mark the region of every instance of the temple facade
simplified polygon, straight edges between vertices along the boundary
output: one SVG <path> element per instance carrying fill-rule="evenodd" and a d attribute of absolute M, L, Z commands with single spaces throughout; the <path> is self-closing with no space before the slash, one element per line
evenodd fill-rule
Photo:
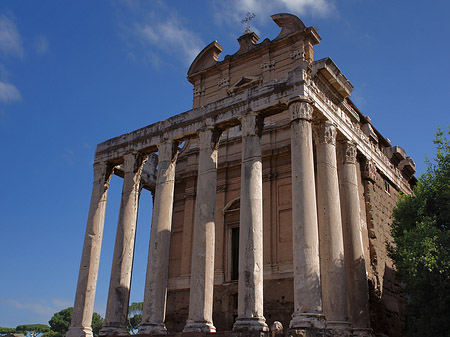
<path fill-rule="evenodd" d="M 392 210 L 400 193 L 411 193 L 416 166 L 401 147 L 392 145 L 350 99 L 353 86 L 330 58 L 314 60 L 314 46 L 322 40 L 316 31 L 291 14 L 278 14 L 271 17 L 281 30 L 275 39 L 258 42 L 258 35 L 248 30 L 238 39 L 240 47 L 237 52 L 218 61 L 222 48 L 216 41 L 203 48 L 188 70 L 188 80 L 193 84 L 193 109 L 99 144 L 94 158 L 94 180 L 72 320 L 67 337 L 92 337 L 91 325 L 109 182 L 113 173 L 123 178 L 123 185 L 105 320 L 101 336 L 128 336 L 126 328 L 140 191 L 144 187 L 152 192 L 153 208 L 142 320 L 139 330 L 140 335 L 227 332 L 244 335 L 273 333 L 303 336 L 373 336 L 378 333 L 394 337 L 404 335 L 405 315 L 400 286 L 395 281 L 392 261 L 388 257 L 386 243 L 392 241 L 389 228 Z"/>

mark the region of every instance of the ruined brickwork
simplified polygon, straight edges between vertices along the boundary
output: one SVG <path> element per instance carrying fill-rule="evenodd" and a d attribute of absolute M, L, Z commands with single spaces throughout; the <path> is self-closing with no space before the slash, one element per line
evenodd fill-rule
<path fill-rule="evenodd" d="M 392 241 L 389 232 L 392 210 L 400 193 L 411 193 L 414 182 L 414 163 L 401 147 L 392 145 L 350 99 L 353 86 L 330 58 L 314 60 L 314 46 L 321 40 L 314 28 L 305 26 L 297 17 L 289 14 L 278 14 L 271 17 L 282 30 L 274 40 L 266 39 L 260 43 L 255 33 L 247 31 L 238 40 L 240 46 L 237 52 L 217 61 L 222 48 L 217 42 L 210 43 L 195 59 L 188 72 L 188 79 L 193 85 L 193 109 L 127 134 L 109 140 L 98 145 L 94 165 L 94 184 L 74 308 L 74 316 L 67 337 L 92 337 L 91 322 L 109 180 L 113 173 L 123 177 L 124 181 L 105 322 L 100 334 L 104 336 L 127 336 L 126 325 L 140 188 L 151 189 L 154 202 L 144 300 L 143 318 L 138 332 L 143 336 L 177 333 L 204 334 L 223 331 L 225 335 L 267 335 L 271 326 L 277 334 L 296 336 L 403 336 L 405 327 L 404 303 L 385 244 Z"/>

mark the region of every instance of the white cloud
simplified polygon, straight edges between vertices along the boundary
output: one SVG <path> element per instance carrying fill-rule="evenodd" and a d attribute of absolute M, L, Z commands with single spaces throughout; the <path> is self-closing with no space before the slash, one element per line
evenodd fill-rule
<path fill-rule="evenodd" d="M 6 303 L 15 308 L 19 310 L 24 310 L 33 312 L 38 315 L 45 318 L 50 316 L 55 313 L 55 308 L 48 305 L 42 300 L 32 301 L 21 301 L 10 299 L 6 299 Z"/>
<path fill-rule="evenodd" d="M 13 20 L 9 17 L 3 14 L 0 14 L 0 51 L 5 54 L 22 57 L 23 53 L 22 41 L 21 40 L 20 35 Z"/>
<path fill-rule="evenodd" d="M 227 1 L 215 0 L 214 4 L 216 9 L 215 14 L 216 21 L 220 24 L 224 24 L 233 25 L 241 21 L 246 12 L 256 13 L 256 20 L 260 22 L 267 19 L 267 17 L 273 14 L 287 12 L 297 15 L 302 19 L 302 16 L 309 15 L 321 17 L 326 17 L 332 15 L 337 11 L 333 0 L 231 0 Z"/>
<path fill-rule="evenodd" d="M 141 1 L 119 0 L 120 11 L 118 11 L 119 25 L 123 29 L 125 42 L 131 50 L 126 51 L 131 62 L 139 55 L 145 58 L 145 62 L 157 68 L 162 64 L 168 63 L 160 61 L 168 56 L 174 56 L 188 65 L 195 57 L 204 46 L 204 44 L 198 34 L 189 29 L 187 25 L 188 19 L 178 14 L 173 8 L 169 7 L 162 1 L 147 2 Z"/>
<path fill-rule="evenodd" d="M 49 53 L 49 44 L 48 39 L 44 36 L 37 36 L 35 39 L 34 43 L 34 47 L 37 54 L 42 55 Z"/>
<path fill-rule="evenodd" d="M 7 103 L 21 100 L 21 95 L 17 88 L 12 84 L 4 81 L 0 81 L 0 101 L 4 103 Z"/>
<path fill-rule="evenodd" d="M 165 52 L 178 54 L 182 59 L 186 59 L 192 61 L 199 52 L 203 46 L 203 43 L 197 35 L 182 25 L 180 20 L 178 20 L 174 15 L 165 21 L 157 23 L 136 24 L 136 32 L 141 40 L 155 48 L 164 50 Z"/>

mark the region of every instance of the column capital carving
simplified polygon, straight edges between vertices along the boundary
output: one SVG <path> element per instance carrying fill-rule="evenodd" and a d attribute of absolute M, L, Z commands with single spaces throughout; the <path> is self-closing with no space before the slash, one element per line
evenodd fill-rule
<path fill-rule="evenodd" d="M 216 150 L 218 146 L 220 137 L 222 132 L 223 131 L 211 125 L 209 125 L 199 130 L 198 134 L 199 142 L 199 148 L 200 150 L 207 149 Z"/>
<path fill-rule="evenodd" d="M 312 120 L 313 107 L 309 102 L 303 101 L 295 101 L 289 105 L 289 109 L 291 116 L 291 121 L 299 120 L 300 119 L 310 121 Z"/>
<path fill-rule="evenodd" d="M 158 144 L 157 143 L 158 153 L 158 162 L 160 163 L 164 161 L 168 161 L 170 162 L 174 161 L 175 158 L 176 160 L 176 156 L 178 153 L 178 144 L 172 140 L 165 140 Z"/>
<path fill-rule="evenodd" d="M 94 171 L 94 184 L 96 183 L 100 183 L 109 186 L 110 180 L 111 179 L 114 167 L 113 165 L 105 162 L 99 162 L 101 163 L 96 163 L 93 165 Z"/>
<path fill-rule="evenodd" d="M 124 160 L 123 167 L 125 173 L 127 173 L 131 172 L 136 173 L 141 170 L 147 159 L 149 157 L 139 152 L 130 152 L 132 153 L 128 153 L 123 156 Z"/>
<path fill-rule="evenodd" d="M 263 129 L 264 123 L 264 118 L 259 114 L 255 112 L 251 112 L 249 113 L 244 115 L 239 118 L 239 120 L 241 124 L 242 136 L 245 137 L 249 136 L 256 135 L 259 137 L 261 137 Z"/>
<path fill-rule="evenodd" d="M 351 141 L 346 140 L 340 143 L 342 144 L 341 158 L 344 164 L 356 164 L 357 149 L 355 143 Z"/>
<path fill-rule="evenodd" d="M 323 144 L 321 143 L 329 144 L 335 146 L 336 142 L 337 130 L 335 125 L 329 121 L 322 121 L 314 126 L 314 133 L 316 140 L 318 144 Z"/>
<path fill-rule="evenodd" d="M 376 178 L 376 166 L 375 162 L 371 159 L 366 158 L 365 163 L 364 161 L 363 175 L 363 179 L 375 182 Z"/>

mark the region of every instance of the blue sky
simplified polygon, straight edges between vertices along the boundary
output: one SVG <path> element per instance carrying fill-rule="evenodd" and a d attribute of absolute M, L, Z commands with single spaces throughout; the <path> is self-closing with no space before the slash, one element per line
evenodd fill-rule
<path fill-rule="evenodd" d="M 238 51 L 237 39 L 246 27 L 239 22 L 248 10 L 255 13 L 251 28 L 262 38 L 273 39 L 280 31 L 269 15 L 284 12 L 296 14 L 309 26 L 315 26 L 323 40 L 316 48 L 316 59 L 330 56 L 355 87 L 352 98 L 363 113 L 370 116 L 375 127 L 395 145 L 401 145 L 415 161 L 419 172 L 424 172 L 424 155 L 434 156 L 433 135 L 438 125 L 446 129 L 450 123 L 450 72 L 448 64 L 450 52 L 450 2 L 442 0 L 425 1 L 325 0 L 276 0 L 141 1 L 127 0 L 69 1 L 1 0 L 0 5 L 0 189 L 0 326 L 14 327 L 19 324 L 46 323 L 54 313 L 73 304 L 92 183 L 92 161 L 97 143 L 190 109 L 192 105 L 192 86 L 186 79 L 187 70 L 195 55 L 211 41 L 216 40 L 225 48 L 221 57 Z M 122 179 L 114 177 L 111 184 L 107 210 L 95 310 L 104 316 Z M 141 198 L 131 299 L 138 302 L 143 299 L 145 273 L 151 217 L 151 196 L 145 190 Z"/>

